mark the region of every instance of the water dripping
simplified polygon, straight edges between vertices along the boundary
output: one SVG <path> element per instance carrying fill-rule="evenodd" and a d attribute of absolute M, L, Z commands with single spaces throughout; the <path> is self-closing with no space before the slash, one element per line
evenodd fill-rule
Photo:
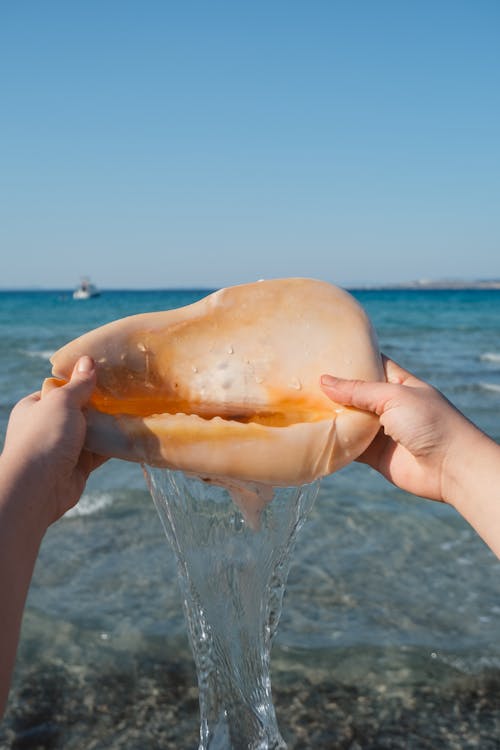
<path fill-rule="evenodd" d="M 187 627 L 197 671 L 200 708 L 200 750 L 287 750 L 278 728 L 272 699 L 269 667 L 271 643 L 279 621 L 292 550 L 298 532 L 313 505 L 320 482 L 300 487 L 269 489 L 269 501 L 261 511 L 258 525 L 249 524 L 226 488 L 188 476 L 182 472 L 144 467 L 146 479 L 167 537 L 176 555 Z"/>

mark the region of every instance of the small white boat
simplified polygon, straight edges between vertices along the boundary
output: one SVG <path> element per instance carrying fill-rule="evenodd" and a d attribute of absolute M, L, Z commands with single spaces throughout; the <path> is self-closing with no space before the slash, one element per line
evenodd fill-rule
<path fill-rule="evenodd" d="M 78 300 L 84 300 L 99 296 L 100 293 L 96 286 L 90 282 L 88 278 L 84 278 L 81 282 L 79 287 L 73 292 L 73 299 Z"/>

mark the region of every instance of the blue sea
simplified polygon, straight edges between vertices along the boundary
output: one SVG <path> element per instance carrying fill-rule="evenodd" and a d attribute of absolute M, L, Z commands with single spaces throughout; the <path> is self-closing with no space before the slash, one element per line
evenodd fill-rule
<path fill-rule="evenodd" d="M 319 496 L 297 542 L 272 658 L 273 689 L 279 724 L 289 748 L 370 750 L 390 748 L 500 748 L 500 565 L 482 541 L 452 509 L 399 492 L 365 465 L 354 464 L 322 481 Z M 49 530 L 43 544 L 28 600 L 10 705 L 0 732 L 0 748 L 128 749 L 197 747 L 198 719 L 196 680 L 186 635 L 174 562 L 139 466 L 112 460 L 93 475 L 79 505 Z M 353 290 L 373 321 L 383 351 L 411 371 L 434 384 L 470 418 L 500 442 L 500 290 L 389 290 Z M 109 291 L 90 301 L 75 302 L 68 291 L 0 292 L 0 436 L 4 435 L 9 412 L 19 398 L 37 389 L 50 371 L 49 356 L 64 343 L 93 328 L 126 315 L 183 306 L 207 294 L 203 290 Z"/>

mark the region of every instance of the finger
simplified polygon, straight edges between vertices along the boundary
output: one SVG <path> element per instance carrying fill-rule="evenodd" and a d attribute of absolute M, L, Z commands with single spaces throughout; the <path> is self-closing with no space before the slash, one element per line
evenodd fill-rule
<path fill-rule="evenodd" d="M 86 449 L 82 449 L 78 463 L 78 466 L 83 473 L 86 479 L 95 470 L 109 460 L 108 457 L 98 455 Z"/>
<path fill-rule="evenodd" d="M 369 382 L 358 380 L 349 380 L 337 378 L 330 375 L 322 375 L 321 380 L 321 388 L 331 400 L 344 405 L 375 413 L 380 416 L 386 409 L 388 404 L 399 392 L 400 386 L 384 382 Z"/>
<path fill-rule="evenodd" d="M 380 429 L 374 439 L 368 447 L 356 460 L 358 462 L 367 464 L 373 467 L 380 466 L 382 455 L 387 452 L 388 446 L 387 436 L 386 436 L 382 427 Z"/>
<path fill-rule="evenodd" d="M 36 391 L 36 392 L 30 394 L 24 397 L 19 401 L 17 405 L 19 406 L 19 405 L 35 403 L 39 401 L 41 396 L 41 392 L 40 391 Z"/>
<path fill-rule="evenodd" d="M 70 381 L 60 389 L 70 396 L 72 403 L 76 406 L 81 407 L 87 403 L 95 386 L 96 380 L 95 366 L 93 360 L 84 354 L 77 362 L 73 370 Z"/>
<path fill-rule="evenodd" d="M 68 382 L 54 377 L 49 377 L 44 379 L 43 384 L 42 382 L 41 397 L 43 398 L 51 392 L 57 388 L 62 387 Z"/>
<path fill-rule="evenodd" d="M 28 412 L 32 407 L 40 401 L 40 392 L 35 392 L 31 394 L 24 397 L 15 404 L 12 410 L 11 415 L 15 415 L 24 414 L 24 412 Z"/>
<path fill-rule="evenodd" d="M 111 459 L 107 456 L 101 456 L 94 453 L 93 454 L 93 466 L 92 470 L 96 470 L 96 469 L 101 467 L 105 463 Z"/>
<path fill-rule="evenodd" d="M 382 353 L 382 359 L 385 375 L 388 382 L 395 383 L 403 383 L 411 374 L 389 357 Z"/>
<path fill-rule="evenodd" d="M 387 382 L 395 384 L 402 384 L 409 385 L 422 383 L 416 377 L 393 360 L 385 355 L 382 355 L 383 364 Z"/>

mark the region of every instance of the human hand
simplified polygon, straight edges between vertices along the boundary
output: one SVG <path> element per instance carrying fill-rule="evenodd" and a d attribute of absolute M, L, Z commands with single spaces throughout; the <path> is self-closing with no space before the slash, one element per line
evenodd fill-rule
<path fill-rule="evenodd" d="M 83 448 L 86 431 L 86 421 L 83 408 L 88 401 L 95 385 L 95 371 L 93 361 L 88 357 L 82 357 L 76 364 L 69 382 L 61 387 L 53 389 L 42 398 L 39 392 L 27 396 L 14 407 L 9 420 L 3 453 L 0 458 L 4 472 L 12 478 L 11 485 L 35 502 L 42 524 L 47 527 L 75 505 L 82 493 L 90 473 L 107 460 L 88 451 Z"/>
<path fill-rule="evenodd" d="M 459 412 L 439 391 L 411 374 L 388 358 L 383 358 L 387 382 L 371 382 L 343 380 L 325 374 L 321 380 L 322 389 L 333 401 L 346 406 L 351 406 L 378 414 L 382 428 L 368 448 L 358 459 L 374 468 L 398 487 L 414 494 L 438 501 L 452 502 L 457 465 L 462 461 L 467 453 L 466 446 L 475 442 L 483 434 Z"/>

